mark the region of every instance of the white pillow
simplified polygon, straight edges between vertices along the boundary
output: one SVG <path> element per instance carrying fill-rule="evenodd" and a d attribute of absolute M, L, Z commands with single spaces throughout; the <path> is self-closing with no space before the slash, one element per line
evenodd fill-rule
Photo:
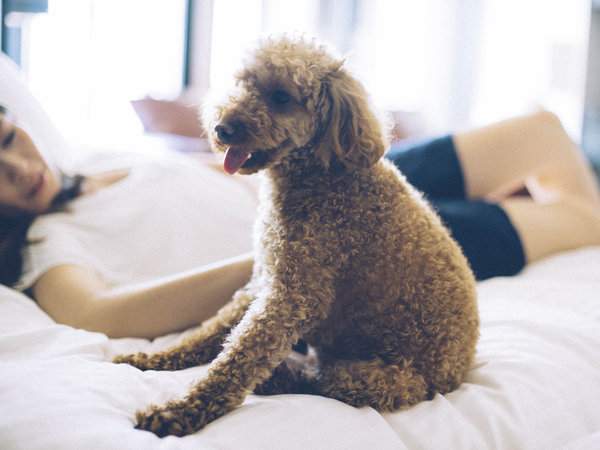
<path fill-rule="evenodd" d="M 42 106 L 30 91 L 23 79 L 18 66 L 5 54 L 0 51 L 0 105 L 4 106 L 16 119 L 19 124 L 27 131 L 35 143 L 40 152 L 47 161 L 49 165 L 58 167 L 67 172 L 71 155 L 71 149 Z"/>

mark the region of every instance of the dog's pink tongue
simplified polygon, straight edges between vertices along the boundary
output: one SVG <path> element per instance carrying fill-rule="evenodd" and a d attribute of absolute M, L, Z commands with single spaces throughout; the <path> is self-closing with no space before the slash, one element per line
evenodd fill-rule
<path fill-rule="evenodd" d="M 224 163 L 224 169 L 227 173 L 232 174 L 236 173 L 249 157 L 250 152 L 246 150 L 229 147 L 226 152 Z"/>

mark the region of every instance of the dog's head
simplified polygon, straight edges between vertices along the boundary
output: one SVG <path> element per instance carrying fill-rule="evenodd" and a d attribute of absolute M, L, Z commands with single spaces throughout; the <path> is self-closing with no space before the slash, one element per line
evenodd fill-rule
<path fill-rule="evenodd" d="M 214 150 L 226 153 L 224 167 L 230 173 L 238 172 L 247 174 L 280 164 L 292 164 L 299 161 L 307 161 L 311 164 L 320 164 L 326 168 L 334 164 L 352 168 L 372 166 L 383 154 L 385 147 L 384 134 L 380 122 L 369 105 L 367 95 L 361 84 L 344 69 L 342 60 L 337 59 L 312 41 L 284 38 L 264 40 L 237 76 L 236 88 L 226 102 L 205 111 L 205 121 Z"/>

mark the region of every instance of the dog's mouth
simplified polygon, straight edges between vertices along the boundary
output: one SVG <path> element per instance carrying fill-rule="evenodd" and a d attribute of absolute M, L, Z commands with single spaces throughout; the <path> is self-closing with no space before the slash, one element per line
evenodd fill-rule
<path fill-rule="evenodd" d="M 230 174 L 236 173 L 240 168 L 245 169 L 252 169 L 259 168 L 266 163 L 268 156 L 266 152 L 262 150 L 251 151 L 240 148 L 229 147 L 226 152 L 223 166 L 225 171 Z"/>

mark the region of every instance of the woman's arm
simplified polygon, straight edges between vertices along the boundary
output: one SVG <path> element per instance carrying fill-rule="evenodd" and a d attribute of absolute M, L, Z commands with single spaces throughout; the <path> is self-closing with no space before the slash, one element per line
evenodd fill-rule
<path fill-rule="evenodd" d="M 92 270 L 77 265 L 62 265 L 49 270 L 32 286 L 32 292 L 41 308 L 57 322 L 86 330 L 102 332 L 113 338 L 124 337 L 137 337 L 152 338 L 195 325 L 211 317 L 232 298 L 233 293 L 250 280 L 253 262 L 250 254 L 219 262 L 219 263 L 151 282 L 116 288 L 108 288 Z"/>

